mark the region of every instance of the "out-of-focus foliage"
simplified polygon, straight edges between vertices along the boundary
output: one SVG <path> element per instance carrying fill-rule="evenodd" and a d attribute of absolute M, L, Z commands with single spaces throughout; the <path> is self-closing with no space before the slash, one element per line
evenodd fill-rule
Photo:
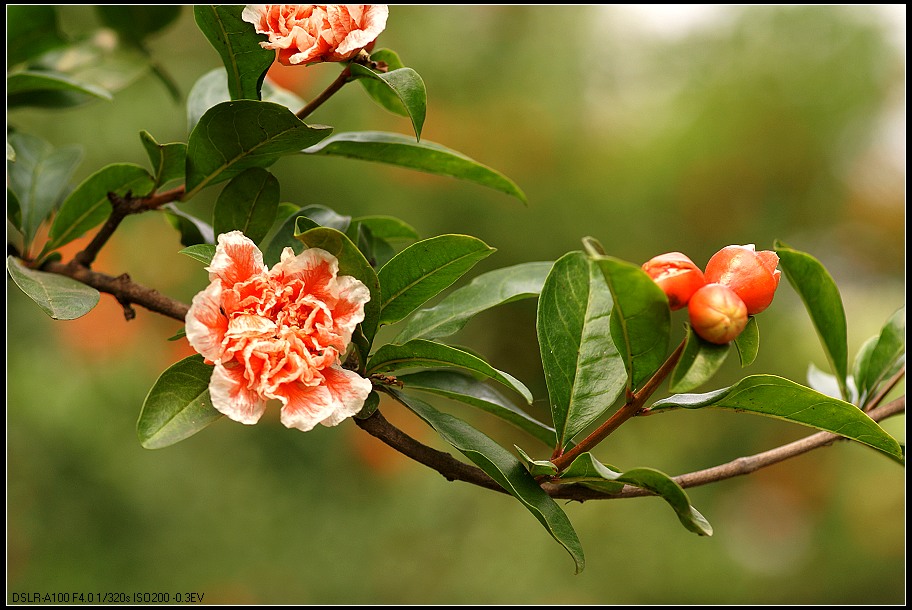
<path fill-rule="evenodd" d="M 92 314 L 73 322 L 52 322 L 15 289 L 9 291 L 7 423 L 8 587 L 10 591 L 200 591 L 209 603 L 900 603 L 905 599 L 903 472 L 869 449 L 844 442 L 747 477 L 687 491 L 717 530 L 712 540 L 684 533 L 659 498 L 565 507 L 587 547 L 587 571 L 576 578 L 514 500 L 453 483 L 393 455 L 349 423 L 300 435 L 279 426 L 277 416 L 255 428 L 217 423 L 181 445 L 158 451 L 142 450 L 134 434 L 139 407 L 157 373 L 191 353 L 167 340 L 180 326 L 143 311 L 130 323 L 107 294 Z M 716 9 L 690 27 L 668 28 L 678 15 L 655 13 L 652 22 L 624 7 L 394 6 L 381 41 L 423 76 L 431 100 L 421 138 L 443 143 L 509 175 L 527 195 L 528 205 L 476 185 L 375 164 L 313 156 L 280 160 L 273 168 L 282 185 L 282 200 L 300 205 L 323 204 L 349 215 L 393 214 L 412 223 L 422 237 L 446 233 L 472 233 L 498 250 L 455 286 L 490 268 L 559 257 L 593 234 L 610 255 L 637 262 L 671 250 L 686 251 L 700 267 L 723 244 L 752 243 L 765 250 L 777 239 L 817 256 L 832 273 L 845 301 L 850 355 L 904 302 L 904 177 L 903 50 L 895 45 L 890 17 L 877 7 L 730 7 Z M 7 121 L 58 146 L 80 143 L 85 150 L 76 183 L 111 162 L 148 164 L 141 140 L 122 136 L 146 130 L 160 142 L 187 142 L 185 109 L 149 74 L 105 100 L 62 111 L 11 109 Z M 647 464 L 670 474 L 707 467 L 796 438 L 806 431 L 786 423 L 719 412 L 683 411 L 629 422 L 597 456 L 621 468 Z M 206 282 L 198 263 L 177 253 L 182 246 L 161 215 L 131 217 L 95 264 L 100 271 L 123 273 L 187 302 Z M 486 354 L 543 398 L 547 391 L 535 348 L 535 300 L 520 300 L 471 320 L 455 339 Z M 760 321 L 758 369 L 801 380 L 809 360 L 826 369 L 826 359 L 798 297 L 783 287 Z M 178 21 L 145 44 L 183 92 L 220 62 L 185 9 Z M 311 118 L 345 130 L 382 129 L 408 135 L 410 124 L 373 104 L 358 85 L 349 85 Z M 321 65 L 272 72 L 281 85 L 310 100 L 337 75 L 337 66 Z M 60 7 L 59 29 L 74 39 L 100 25 L 92 7 Z M 416 418 L 384 400 L 383 414 L 427 442 L 437 442 Z M 730 357 L 717 378 L 718 387 L 749 373 Z M 185 207 L 196 212 L 216 204 L 205 192 Z M 505 424 L 496 439 L 505 444 L 524 437 Z M 884 423 L 902 441 L 904 417 Z M 530 412 L 547 422 L 546 400 Z M 671 331 L 681 333 L 684 318 L 674 316 Z M 145 249 L 171 241 L 173 252 Z"/>

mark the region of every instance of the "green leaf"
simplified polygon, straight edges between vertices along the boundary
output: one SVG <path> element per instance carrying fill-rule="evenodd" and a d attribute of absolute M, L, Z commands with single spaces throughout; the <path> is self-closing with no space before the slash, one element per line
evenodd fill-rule
<path fill-rule="evenodd" d="M 144 402 L 137 424 L 137 432 L 141 445 L 147 449 L 156 449 L 170 446 L 195 434 L 223 416 L 213 408 L 208 389 L 213 366 L 205 364 L 201 355 L 194 355 L 179 361 L 164 371 L 150 390 Z"/>
<path fill-rule="evenodd" d="M 625 386 L 626 378 L 624 364 L 610 335 L 609 318 L 612 308 L 612 297 L 597 271 L 582 252 L 570 252 L 555 262 L 541 290 L 537 315 L 537 334 L 558 443 L 563 447 L 576 435 L 609 409 Z"/>
<path fill-rule="evenodd" d="M 7 188 L 7 219 L 17 230 L 21 228 L 22 218 L 20 205 L 16 194 L 9 188 Z"/>
<path fill-rule="evenodd" d="M 211 263 L 216 251 L 216 246 L 213 244 L 197 244 L 186 247 L 178 252 L 187 256 L 193 259 L 208 265 Z"/>
<path fill-rule="evenodd" d="M 705 394 L 685 394 L 668 397 L 653 404 L 650 411 L 673 407 L 698 408 L 707 406 L 751 413 L 781 419 L 826 431 L 851 439 L 875 448 L 899 462 L 903 462 L 903 453 L 898 443 L 863 412 L 852 404 L 826 396 L 809 388 L 786 379 L 769 375 L 757 375 L 744 378 L 732 387 Z"/>
<path fill-rule="evenodd" d="M 905 349 L 905 307 L 896 311 L 885 324 L 875 342 L 864 352 L 866 356 L 857 359 L 857 370 L 855 374 L 855 379 L 859 395 L 859 404 L 863 406 L 867 400 L 875 394 L 881 385 L 897 372 L 904 361 Z"/>
<path fill-rule="evenodd" d="M 221 67 L 209 71 L 196 81 L 188 95 L 187 104 L 188 131 L 192 131 L 206 111 L 218 104 L 232 99 L 228 89 L 227 76 L 225 69 Z M 268 81 L 264 81 L 261 92 L 263 101 L 272 102 L 286 107 L 290 109 L 301 108 L 305 105 L 304 101 L 293 93 L 272 84 Z"/>
<path fill-rule="evenodd" d="M 848 398 L 846 383 L 848 363 L 847 333 L 845 311 L 836 283 L 821 263 L 809 254 L 792 249 L 777 241 L 774 248 L 779 257 L 780 266 L 789 282 L 802 299 L 823 345 L 826 356 L 838 380 L 843 398 Z"/>
<path fill-rule="evenodd" d="M 448 367 L 462 368 L 495 380 L 521 394 L 530 405 L 532 401 L 532 395 L 526 386 L 505 372 L 495 369 L 483 359 L 464 350 L 439 343 L 417 339 L 403 345 L 389 344 L 382 346 L 368 361 L 367 374 L 413 368 Z"/>
<path fill-rule="evenodd" d="M 7 75 L 7 105 L 11 108 L 28 105 L 40 105 L 33 103 L 35 96 L 52 96 L 59 93 L 75 96 L 75 101 L 84 98 L 96 98 L 110 101 L 114 98 L 110 92 L 91 83 L 80 82 L 65 74 L 47 71 L 27 70 Z"/>
<path fill-rule="evenodd" d="M 277 211 L 280 197 L 280 187 L 277 179 L 265 169 L 255 167 L 246 170 L 233 178 L 221 192 L 215 205 L 213 228 L 216 236 L 238 229 L 254 242 L 259 243 L 266 235 L 271 227 Z"/>
<path fill-rule="evenodd" d="M 578 538 L 567 516 L 551 498 L 545 493 L 519 460 L 508 451 L 482 433 L 455 417 L 439 412 L 428 404 L 416 398 L 402 394 L 394 390 L 388 390 L 393 396 L 427 423 L 447 442 L 462 453 L 524 505 L 547 530 L 549 534 L 569 552 L 575 563 L 577 574 L 584 568 L 583 550 Z"/>
<path fill-rule="evenodd" d="M 295 235 L 320 225 L 308 218 L 302 210 L 296 208 L 296 211 L 286 218 L 278 228 L 273 231 L 273 235 L 265 240 L 262 249 L 265 263 L 270 267 L 279 262 L 282 251 L 287 247 L 291 247 L 296 255 L 303 251 L 305 245 L 294 237 Z"/>
<path fill-rule="evenodd" d="M 300 212 L 319 226 L 335 229 L 343 233 L 347 231 L 351 222 L 351 216 L 341 215 L 328 207 L 317 204 L 301 207 Z"/>
<path fill-rule="evenodd" d="M 542 476 L 552 476 L 558 473 L 557 467 L 551 462 L 547 460 L 535 460 L 518 446 L 514 446 L 529 472 L 533 477 Z"/>
<path fill-rule="evenodd" d="M 420 141 L 420 135 L 426 115 L 427 97 L 425 85 L 419 74 L 410 68 L 404 67 L 384 73 L 375 72 L 369 68 L 356 63 L 350 63 L 349 69 L 352 75 L 360 79 L 371 79 L 378 84 L 382 84 L 393 94 L 398 98 L 411 121 L 418 141 Z M 388 106 L 381 102 L 384 107 Z"/>
<path fill-rule="evenodd" d="M 628 390 L 634 392 L 658 370 L 665 360 L 670 330 L 670 314 L 667 298 L 659 287 L 641 267 L 600 253 L 601 248 L 591 237 L 584 241 L 590 257 L 599 267 L 612 294 L 614 305 L 611 315 L 611 334 L 622 356 L 629 375 Z"/>
<path fill-rule="evenodd" d="M 589 480 L 593 478 L 627 484 L 649 490 L 662 498 L 673 508 L 682 524 L 690 531 L 702 536 L 711 536 L 713 532 L 712 526 L 691 504 L 686 492 L 669 476 L 657 470 L 649 468 L 635 468 L 622 473 L 616 472 L 597 461 L 587 452 L 579 457 L 567 468 L 561 480 Z M 581 462 L 578 467 L 574 468 L 577 462 Z M 564 477 L 571 474 L 569 478 Z"/>
<path fill-rule="evenodd" d="M 623 489 L 624 483 L 617 481 L 618 472 L 614 469 L 603 464 L 597 460 L 589 453 L 584 453 L 577 457 L 561 474 L 559 479 L 552 482 L 563 484 L 569 484 L 578 483 L 590 488 L 606 493 L 617 493 Z"/>
<path fill-rule="evenodd" d="M 513 181 L 502 174 L 474 160 L 463 154 L 427 140 L 420 142 L 399 134 L 373 131 L 343 132 L 303 151 L 303 153 L 345 157 L 354 159 L 391 164 L 433 174 L 448 176 L 482 185 L 515 197 L 525 203 L 526 196 Z"/>
<path fill-rule="evenodd" d="M 554 429 L 534 419 L 493 388 L 473 377 L 456 371 L 441 370 L 437 371 L 424 371 L 396 376 L 406 389 L 420 390 L 449 398 L 480 409 L 499 417 L 533 436 L 549 447 L 555 446 L 555 433 Z"/>
<path fill-rule="evenodd" d="M 719 345 L 708 342 L 699 337 L 688 324 L 685 349 L 670 376 L 669 388 L 670 392 L 688 392 L 704 383 L 714 376 L 726 358 L 729 352 L 729 344 Z"/>
<path fill-rule="evenodd" d="M 185 246 L 192 246 L 200 244 L 213 244 L 215 240 L 214 232 L 211 226 L 199 219 L 182 211 L 172 203 L 162 206 L 166 219 L 180 234 L 180 243 Z"/>
<path fill-rule="evenodd" d="M 64 45 L 66 41 L 59 31 L 56 7 L 48 5 L 14 5 L 6 6 L 7 33 L 6 44 L 7 67 L 13 66 L 38 56 L 52 49 Z"/>
<path fill-rule="evenodd" d="M 17 161 L 8 163 L 8 185 L 16 195 L 19 201 L 22 218 L 22 229 L 27 248 L 31 242 L 39 227 L 56 207 L 66 193 L 70 179 L 82 157 L 82 153 L 79 147 L 69 146 L 55 149 L 43 139 L 27 134 L 17 132 L 10 135 L 8 140 L 16 151 Z"/>
<path fill-rule="evenodd" d="M 371 98 L 387 110 L 397 115 L 408 117 L 409 113 L 398 96 L 385 81 L 380 81 L 370 78 L 359 78 L 358 80 Z M 389 49 L 379 49 L 371 52 L 370 61 L 378 63 L 384 63 L 388 72 L 400 69 L 405 67 L 397 53 Z"/>
<path fill-rule="evenodd" d="M 549 262 L 531 262 L 517 265 L 493 271 L 477 276 L 469 284 L 454 291 L 433 307 L 418 311 L 409 320 L 394 341 L 403 343 L 414 338 L 423 338 L 432 339 L 453 335 L 464 327 L 471 318 L 481 312 L 499 305 L 526 298 L 536 297 L 540 292 L 553 263 Z"/>
<path fill-rule="evenodd" d="M 156 189 L 173 180 L 183 180 L 185 175 L 187 144 L 180 142 L 165 144 L 160 144 L 146 131 L 140 131 L 140 137 L 151 163 L 155 180 L 154 188 Z"/>
<path fill-rule="evenodd" d="M 117 32 L 124 43 L 131 44 L 139 44 L 146 38 L 162 30 L 175 21 L 180 15 L 182 7 L 177 5 L 95 5 L 95 9 L 104 24 Z"/>
<path fill-rule="evenodd" d="M 759 349 L 759 329 L 755 316 L 748 316 L 748 321 L 746 326 L 739 336 L 735 338 L 734 344 L 739 356 L 742 368 L 751 365 L 757 356 Z"/>
<path fill-rule="evenodd" d="M 361 356 L 361 362 L 366 364 L 370 346 L 379 324 L 380 304 L 380 287 L 376 273 L 355 245 L 342 233 L 335 229 L 324 227 L 316 227 L 294 236 L 309 248 L 321 248 L 337 258 L 339 263 L 339 275 L 353 276 L 367 286 L 370 292 L 370 300 L 364 307 L 365 318 L 359 325 L 366 342 L 357 345 Z"/>
<path fill-rule="evenodd" d="M 186 337 L 186 329 L 185 327 L 181 327 L 181 329 L 171 337 L 170 337 L 166 340 L 170 341 L 176 341 Z"/>
<path fill-rule="evenodd" d="M 380 401 L 379 394 L 375 391 L 371 391 L 366 400 L 362 408 L 355 416 L 358 419 L 366 419 L 373 415 L 374 412 L 378 409 Z"/>
<path fill-rule="evenodd" d="M 494 249 L 475 237 L 464 235 L 442 235 L 412 244 L 390 260 L 379 272 L 382 306 L 380 322 L 386 324 L 394 323 L 404 318 L 427 301 L 451 285 L 478 262 L 492 253 Z"/>
<path fill-rule="evenodd" d="M 138 197 L 149 195 L 155 182 L 145 169 L 138 165 L 124 163 L 109 165 L 99 170 L 84 180 L 64 201 L 54 219 L 49 231 L 49 240 L 44 251 L 53 250 L 81 236 L 107 219 L 113 210 L 108 193 L 125 196 L 129 193 Z"/>
<path fill-rule="evenodd" d="M 259 44 L 264 38 L 257 34 L 253 25 L 243 21 L 241 16 L 245 5 L 195 5 L 194 14 L 197 25 L 220 56 L 225 66 L 228 77 L 227 83 L 232 100 L 259 100 L 261 87 L 267 71 L 275 59 L 275 51 L 261 48 Z"/>
<path fill-rule="evenodd" d="M 233 177 L 251 167 L 265 167 L 275 162 L 280 156 L 296 152 L 325 138 L 332 130 L 328 127 L 312 127 L 302 122 L 284 106 L 268 102 L 242 100 L 220 103 L 205 113 L 190 135 L 187 154 L 187 193 L 183 199 L 189 199 L 205 187 Z"/>
<path fill-rule="evenodd" d="M 48 315 L 53 319 L 68 320 L 79 318 L 93 309 L 100 299 L 100 293 L 93 288 L 66 276 L 29 269 L 13 256 L 7 256 L 7 267 L 10 275 L 19 288 L 37 304 Z"/>
<path fill-rule="evenodd" d="M 374 237 L 389 241 L 403 240 L 404 241 L 414 241 L 420 238 L 416 230 L 411 226 L 405 222 L 392 216 L 373 215 L 371 216 L 363 216 L 352 219 L 353 222 L 359 222 L 370 229 Z"/>

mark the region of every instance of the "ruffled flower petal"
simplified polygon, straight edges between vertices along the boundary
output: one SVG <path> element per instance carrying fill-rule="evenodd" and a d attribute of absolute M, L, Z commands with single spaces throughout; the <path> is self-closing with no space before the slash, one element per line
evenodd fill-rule
<path fill-rule="evenodd" d="M 231 231 L 231 232 L 219 235 L 216 253 L 207 269 L 211 280 L 217 279 L 221 280 L 223 285 L 231 286 L 247 280 L 266 271 L 263 261 L 262 254 L 253 242 L 239 231 Z"/>
<path fill-rule="evenodd" d="M 233 361 L 226 364 L 216 364 L 209 385 L 209 390 L 213 407 L 234 421 L 249 425 L 257 423 L 265 411 L 266 401 L 261 398 L 257 392 L 248 389 L 246 380 L 244 376 L 245 368 L 238 363 Z"/>
<path fill-rule="evenodd" d="M 228 328 L 228 320 L 220 308 L 221 286 L 218 282 L 213 282 L 203 291 L 194 296 L 189 310 L 185 319 L 185 327 L 186 337 L 191 346 L 207 360 L 211 362 L 219 361 L 222 342 Z"/>

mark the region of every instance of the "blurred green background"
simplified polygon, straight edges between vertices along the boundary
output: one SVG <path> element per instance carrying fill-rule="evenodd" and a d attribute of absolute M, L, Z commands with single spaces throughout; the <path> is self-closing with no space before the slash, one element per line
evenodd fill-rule
<path fill-rule="evenodd" d="M 905 601 L 905 471 L 869 448 L 843 442 L 742 478 L 688 491 L 695 504 L 716 528 L 712 539 L 685 531 L 663 501 L 652 498 L 565 505 L 586 550 L 587 569 L 575 577 L 571 560 L 520 505 L 509 497 L 446 480 L 378 444 L 350 422 L 304 434 L 282 428 L 274 408 L 258 427 L 223 420 L 177 446 L 148 452 L 136 441 L 135 422 L 145 395 L 163 369 L 190 352 L 167 340 L 181 325 L 142 310 L 129 324 L 109 296 L 83 320 L 54 323 L 13 286 L 7 299 L 7 583 L 9 592 L 202 592 L 206 603 L 410 604 L 897 604 Z M 769 250 L 777 238 L 822 260 L 838 283 L 847 309 L 851 355 L 905 302 L 905 7 L 646 7 L 394 6 L 378 45 L 395 49 L 427 82 L 430 111 L 423 135 L 504 172 L 525 189 L 529 206 L 474 185 L 375 164 L 328 158 L 283 158 L 274 167 L 287 202 L 328 205 L 345 214 L 394 214 L 413 224 L 424 237 L 450 232 L 474 234 L 498 249 L 476 271 L 562 256 L 592 234 L 616 257 L 638 263 L 665 251 L 682 250 L 700 265 L 724 245 L 754 243 Z M 60 145 L 78 143 L 86 147 L 77 182 L 109 162 L 148 163 L 137 133 L 145 128 L 160 142 L 187 141 L 185 110 L 154 77 L 146 76 L 106 101 L 66 111 L 13 110 L 7 123 Z M 704 468 L 799 438 L 808 430 L 783 422 L 721 412 L 679 412 L 631 421 L 595 453 L 618 467 L 650 466 L 674 474 Z M 178 238 L 159 214 L 128 218 L 95 267 L 114 275 L 128 270 L 133 278 L 186 302 L 207 283 L 200 265 L 180 255 Z M 535 338 L 535 302 L 524 300 L 481 315 L 455 337 L 546 396 Z M 772 373 L 804 382 L 808 362 L 827 368 L 817 337 L 794 291 L 784 281 L 771 308 L 759 318 L 763 349 L 747 373 Z M 151 41 L 151 49 L 185 94 L 199 76 L 220 64 L 185 6 L 179 22 Z M 409 133 L 407 120 L 385 113 L 352 84 L 309 119 L 345 130 L 376 129 Z M 335 64 L 277 72 L 276 78 L 308 99 L 339 73 Z M 516 443 L 539 458 L 549 450 L 489 417 L 452 408 L 505 444 Z M 98 26 L 91 6 L 61 7 L 61 27 L 75 38 Z M 443 449 L 422 424 L 390 403 L 383 413 L 416 436 Z M 705 391 L 745 375 L 733 358 Z M 202 214 L 215 200 L 208 191 L 185 208 Z M 883 425 L 903 443 L 905 416 Z M 539 399 L 535 414 L 546 418 L 547 403 Z"/>

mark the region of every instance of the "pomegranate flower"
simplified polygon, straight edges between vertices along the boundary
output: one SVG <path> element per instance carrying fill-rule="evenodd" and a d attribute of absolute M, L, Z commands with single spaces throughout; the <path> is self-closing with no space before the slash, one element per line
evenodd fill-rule
<path fill-rule="evenodd" d="M 746 305 L 748 314 L 752 315 L 762 312 L 771 304 L 780 279 L 781 272 L 776 269 L 779 261 L 778 255 L 772 251 L 764 251 L 756 252 L 753 244 L 743 246 L 733 245 L 723 248 L 712 257 L 707 264 L 704 275 L 707 282 L 724 284 L 733 290 Z"/>
<path fill-rule="evenodd" d="M 688 310 L 691 326 L 698 335 L 709 342 L 717 344 L 724 344 L 738 337 L 746 326 L 748 319 L 748 312 L 744 303 L 733 290 L 722 284 L 712 283 L 706 285 L 695 292 L 690 299 L 688 306 Z"/>
<path fill-rule="evenodd" d="M 231 419 L 246 424 L 255 424 L 265 411 L 267 398 L 282 401 L 281 420 L 286 427 L 309 431 L 318 423 L 331 427 L 360 411 L 371 389 L 370 381 L 340 366 L 340 357 L 345 353 L 356 325 L 364 319 L 364 305 L 370 300 L 369 288 L 352 276 L 338 276 L 338 260 L 325 250 L 310 248 L 296 256 L 290 247 L 283 251 L 280 262 L 268 270 L 256 245 L 237 230 L 219 236 L 216 252 L 208 268 L 211 284 L 193 298 L 186 320 L 186 339 L 215 368 L 208 386 L 213 406 Z"/>
<path fill-rule="evenodd" d="M 388 5 L 246 5 L 242 13 L 243 20 L 254 25 L 257 33 L 268 35 L 268 40 L 260 43 L 262 48 L 278 50 L 278 61 L 285 65 L 294 65 L 321 62 L 341 62 L 352 58 L 362 49 L 372 44 L 385 28 L 388 15 Z"/>
<path fill-rule="evenodd" d="M 692 261 L 689 257 L 679 252 L 671 252 L 654 257 L 642 265 L 642 269 L 654 280 L 667 296 L 671 311 L 680 309 L 686 306 L 692 294 L 705 285 L 704 274 Z"/>

